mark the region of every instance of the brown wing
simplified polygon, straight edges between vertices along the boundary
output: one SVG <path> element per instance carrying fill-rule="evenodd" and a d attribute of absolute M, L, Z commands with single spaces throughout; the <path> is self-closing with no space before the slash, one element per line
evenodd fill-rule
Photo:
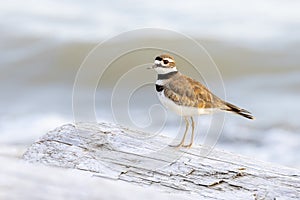
<path fill-rule="evenodd" d="M 175 77 L 167 83 L 164 87 L 164 92 L 165 96 L 173 100 L 176 104 L 185 106 L 201 108 L 220 108 L 224 107 L 224 105 L 223 101 L 213 94 L 204 86 L 200 83 L 186 76 L 182 75 Z"/>

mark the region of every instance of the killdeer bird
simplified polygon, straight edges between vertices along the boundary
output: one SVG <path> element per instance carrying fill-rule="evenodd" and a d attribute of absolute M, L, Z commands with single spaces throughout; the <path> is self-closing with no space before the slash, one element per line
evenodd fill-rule
<path fill-rule="evenodd" d="M 224 101 L 212 93 L 203 85 L 199 82 L 189 77 L 182 74 L 177 70 L 174 58 L 169 55 L 160 55 L 155 58 L 154 65 L 149 69 L 154 69 L 158 73 L 158 77 L 155 85 L 156 89 L 159 99 L 164 106 L 173 111 L 177 114 L 184 117 L 186 124 L 185 131 L 183 137 L 181 141 L 178 145 L 173 145 L 176 147 L 191 147 L 193 143 L 194 139 L 194 132 L 195 124 L 193 118 L 193 116 L 205 114 L 210 114 L 217 111 L 225 111 L 235 113 L 240 115 L 249 119 L 254 119 L 254 118 L 249 111 L 240 108 L 230 103 Z M 190 142 L 189 144 L 184 144 L 185 140 L 189 127 L 189 117 L 191 121 L 192 131 Z"/>

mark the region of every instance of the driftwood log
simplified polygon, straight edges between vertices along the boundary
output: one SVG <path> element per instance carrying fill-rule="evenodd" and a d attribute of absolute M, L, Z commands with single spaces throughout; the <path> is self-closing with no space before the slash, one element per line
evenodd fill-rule
<path fill-rule="evenodd" d="M 122 200 L 139 200 L 143 199 L 148 200 L 158 199 L 167 200 L 173 200 L 190 199 L 181 194 L 169 194 L 149 188 L 145 188 L 120 181 L 110 180 L 102 178 L 93 178 L 89 176 L 83 171 L 63 169 L 21 162 L 17 159 L 5 157 L 0 157 L 0 199 L 3 200 Z"/>
<path fill-rule="evenodd" d="M 38 163 L 65 168 L 78 169 L 78 173 L 84 172 L 85 176 L 92 176 L 94 181 L 110 181 L 107 187 L 98 188 L 99 199 L 105 199 L 105 195 L 101 195 L 101 190 L 108 191 L 108 187 L 111 186 L 111 190 L 117 192 L 120 184 L 128 184 L 134 187 L 142 187 L 146 190 L 144 199 L 153 198 L 147 190 L 160 194 L 165 195 L 163 199 L 173 199 L 179 195 L 181 199 L 300 199 L 300 171 L 259 161 L 218 150 L 214 150 L 204 157 L 205 148 L 195 145 L 191 149 L 168 147 L 171 139 L 160 135 L 153 137 L 146 133 L 130 130 L 114 124 L 102 123 L 97 124 L 81 123 L 75 126 L 70 124 L 62 126 L 48 133 L 30 147 L 22 158 L 31 163 Z M 123 195 L 121 199 L 135 199 L 133 193 L 129 192 L 129 196 Z M 144 191 L 134 193 L 142 195 Z M 53 195 L 50 199 L 56 199 Z M 113 182 L 117 183 L 114 188 Z"/>

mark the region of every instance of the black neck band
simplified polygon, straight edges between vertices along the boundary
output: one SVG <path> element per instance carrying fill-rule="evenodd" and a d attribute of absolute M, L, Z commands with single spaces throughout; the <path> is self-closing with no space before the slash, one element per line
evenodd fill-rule
<path fill-rule="evenodd" d="M 174 72 L 170 72 L 165 74 L 158 74 L 158 78 L 156 79 L 161 80 L 167 79 L 178 73 L 178 71 L 172 71 Z"/>
<path fill-rule="evenodd" d="M 160 91 L 164 90 L 164 86 L 156 84 L 155 87 L 156 85 L 156 91 L 158 92 L 162 92 Z"/>

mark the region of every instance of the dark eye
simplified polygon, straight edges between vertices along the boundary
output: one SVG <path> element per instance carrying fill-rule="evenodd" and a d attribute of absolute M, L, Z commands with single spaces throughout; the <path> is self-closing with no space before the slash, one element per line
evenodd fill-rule
<path fill-rule="evenodd" d="M 155 60 L 161 61 L 162 59 L 162 58 L 158 56 L 158 57 L 155 58 Z"/>
<path fill-rule="evenodd" d="M 165 64 L 168 64 L 170 62 L 167 60 L 163 60 L 164 65 Z"/>

